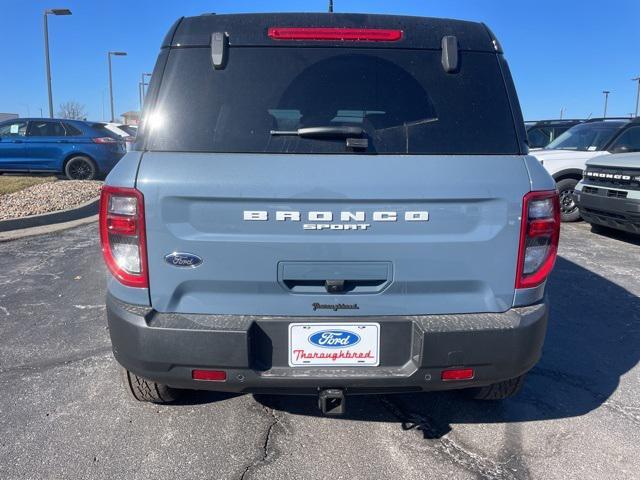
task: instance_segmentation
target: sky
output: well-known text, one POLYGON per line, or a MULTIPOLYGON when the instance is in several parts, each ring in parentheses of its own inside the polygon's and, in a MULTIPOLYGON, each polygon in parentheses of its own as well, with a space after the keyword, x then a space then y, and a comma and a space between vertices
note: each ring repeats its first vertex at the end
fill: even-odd
MULTIPOLYGON (((328 0, 215 1, 211 0, 0 0, 0 29, 3 45, 0 56, 0 112, 18 113, 21 117, 46 115, 48 109, 43 39, 43 10, 50 8, 70 8, 73 16, 49 16, 49 29, 54 111, 65 101, 77 101, 85 106, 89 119, 101 120, 109 117, 109 101, 107 51, 127 51, 126 57, 113 57, 113 83, 116 114, 139 109, 138 83, 143 72, 151 72, 162 40, 168 29, 177 18, 206 12, 235 13, 270 11, 326 11, 328 0)), ((640 0, 334 0, 334 11, 339 12, 364 12, 456 18, 487 23, 501 42, 512 71, 525 119, 558 118, 563 108, 567 119, 603 115, 603 90, 610 90, 608 116, 627 116, 635 110, 636 84, 630 80, 640 75, 640 0)))

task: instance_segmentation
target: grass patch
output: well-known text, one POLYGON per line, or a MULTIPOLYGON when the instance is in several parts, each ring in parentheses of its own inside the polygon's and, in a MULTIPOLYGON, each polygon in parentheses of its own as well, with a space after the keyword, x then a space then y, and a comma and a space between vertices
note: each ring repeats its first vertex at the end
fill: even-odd
POLYGON ((10 175, 5 174, 0 176, 0 195, 16 192, 31 186, 56 180, 56 176, 46 176, 10 175))

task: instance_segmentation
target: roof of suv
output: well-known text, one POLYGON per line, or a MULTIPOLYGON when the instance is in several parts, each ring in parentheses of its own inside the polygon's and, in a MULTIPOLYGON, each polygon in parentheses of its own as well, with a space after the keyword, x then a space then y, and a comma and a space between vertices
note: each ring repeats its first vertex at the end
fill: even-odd
POLYGON ((66 119, 62 118, 36 117, 18 117, 16 118, 8 119, 0 121, 0 123, 10 122, 17 121, 61 121, 71 123, 88 123, 84 120, 66 119))
POLYGON ((585 120, 579 119, 550 119, 546 120, 529 120, 524 123, 532 125, 530 126, 537 125, 553 125, 573 123, 583 122, 585 120))
MULTIPOLYGON (((382 44, 386 48, 393 46, 401 48, 441 49, 442 37, 452 35, 457 37, 458 49, 491 52, 500 52, 500 47, 492 33, 484 24, 457 20, 408 16, 332 13, 264 13, 260 14, 233 14, 223 15, 209 14, 193 17, 183 17, 174 24, 163 41, 162 47, 175 47, 210 46, 211 34, 215 32, 224 32, 228 34, 229 45, 256 46, 292 45, 301 46, 313 45, 334 46, 345 46, 345 41, 294 40, 295 42, 271 39, 267 34, 268 27, 345 28, 361 28, 398 29, 403 31, 403 36, 399 41, 375 42, 375 46, 382 44)), ((348 42, 354 46, 372 46, 373 42, 348 42)))

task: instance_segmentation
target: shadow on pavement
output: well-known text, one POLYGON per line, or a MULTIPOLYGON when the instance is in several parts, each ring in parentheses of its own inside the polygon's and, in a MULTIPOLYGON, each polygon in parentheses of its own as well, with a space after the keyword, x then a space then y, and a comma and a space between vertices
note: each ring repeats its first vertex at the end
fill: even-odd
MULTIPOLYGON (((600 407, 616 390, 621 376, 633 368, 638 362, 640 355, 640 299, 620 286, 563 258, 559 258, 548 286, 551 308, 549 327, 541 361, 529 374, 523 390, 517 397, 500 402, 480 402, 469 400, 460 392, 449 392, 347 397, 347 413, 340 419, 392 422, 400 422, 404 429, 419 429, 426 438, 438 438, 450 431, 450 425, 458 423, 506 423, 553 419, 580 416, 600 407)), ((255 395, 256 400, 266 406, 298 415, 320 416, 315 397, 255 395)))
POLYGON ((623 231, 605 227, 601 227, 593 225, 591 227, 591 232, 605 237, 613 239, 640 246, 640 235, 630 233, 623 231))

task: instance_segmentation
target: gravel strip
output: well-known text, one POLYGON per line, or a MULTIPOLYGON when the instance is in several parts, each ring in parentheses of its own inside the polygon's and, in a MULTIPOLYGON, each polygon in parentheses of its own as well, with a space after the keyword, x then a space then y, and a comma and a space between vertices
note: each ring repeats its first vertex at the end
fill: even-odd
POLYGON ((79 205, 99 196, 102 181, 82 181, 74 180, 72 181, 59 181, 35 185, 11 194, 0 195, 0 220, 5 220, 47 213, 67 209, 79 205))

